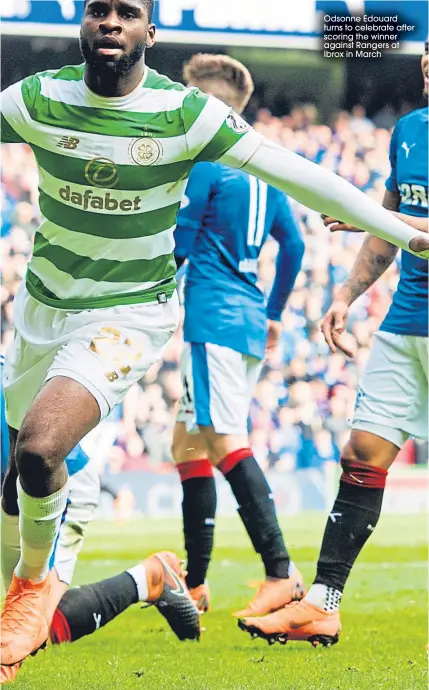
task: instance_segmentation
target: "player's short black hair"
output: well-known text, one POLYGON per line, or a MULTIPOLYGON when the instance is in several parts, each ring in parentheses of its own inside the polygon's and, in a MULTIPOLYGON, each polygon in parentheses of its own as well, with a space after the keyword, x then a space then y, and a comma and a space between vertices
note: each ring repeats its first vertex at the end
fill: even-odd
MULTIPOLYGON (((153 17, 154 7, 155 0, 143 0, 143 2, 147 8, 148 16, 149 23, 152 22, 153 17)), ((84 0, 84 7, 85 7, 89 0, 84 0)))

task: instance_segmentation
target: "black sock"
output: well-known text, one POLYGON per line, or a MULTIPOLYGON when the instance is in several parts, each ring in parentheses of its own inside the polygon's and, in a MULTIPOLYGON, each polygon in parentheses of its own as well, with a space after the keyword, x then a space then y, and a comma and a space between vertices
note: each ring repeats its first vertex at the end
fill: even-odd
POLYGON ((177 466, 181 476, 183 491, 182 511, 183 515, 183 524, 185 547, 187 554, 187 575, 186 580, 188 587, 194 588, 204 583, 207 573, 213 548, 214 540, 215 517, 217 505, 217 498, 215 482, 212 467, 208 460, 186 462, 177 466))
POLYGON ((278 521, 270 487, 260 467, 249 449, 241 449, 225 457, 218 467, 222 472, 229 483, 239 506, 238 511, 256 552, 260 554, 264 565, 267 577, 287 578, 289 574, 290 557, 284 542, 283 536, 278 521))
POLYGON ((75 641, 94 632, 99 628, 104 626, 133 604, 139 602, 137 586, 133 578, 127 571, 114 577, 96 583, 68 590, 62 598, 54 615, 50 631, 51 640, 55 645, 65 641, 75 641))
MULTIPOLYGON (((342 592, 352 567, 361 550, 377 524, 381 512, 386 472, 377 468, 370 468, 366 474, 372 475, 374 481, 368 483, 365 473, 359 474, 357 470, 349 467, 348 476, 343 474, 337 497, 327 522, 318 563, 315 584, 323 584, 336 589, 342 592), (351 471, 354 482, 349 481, 351 471)), ((353 467, 358 467, 356 462, 353 467)))

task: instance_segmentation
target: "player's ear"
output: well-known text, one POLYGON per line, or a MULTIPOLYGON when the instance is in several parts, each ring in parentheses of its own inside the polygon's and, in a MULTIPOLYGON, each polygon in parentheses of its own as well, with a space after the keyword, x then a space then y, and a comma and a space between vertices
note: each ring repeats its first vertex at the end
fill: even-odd
POLYGON ((150 24, 148 28, 147 36, 146 41, 146 48, 152 48, 155 43, 156 38, 155 37, 156 32, 156 28, 154 24, 150 24))

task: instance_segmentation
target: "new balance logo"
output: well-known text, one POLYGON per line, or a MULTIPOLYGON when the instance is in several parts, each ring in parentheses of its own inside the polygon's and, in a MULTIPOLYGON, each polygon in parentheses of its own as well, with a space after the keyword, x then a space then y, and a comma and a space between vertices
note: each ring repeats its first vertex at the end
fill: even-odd
POLYGON ((406 157, 407 159, 411 150, 416 144, 414 143, 410 146, 404 141, 401 146, 405 151, 406 157))
POLYGON ((80 142, 79 138, 68 136, 63 136, 60 140, 57 145, 57 147, 61 147, 70 150, 75 150, 80 142))

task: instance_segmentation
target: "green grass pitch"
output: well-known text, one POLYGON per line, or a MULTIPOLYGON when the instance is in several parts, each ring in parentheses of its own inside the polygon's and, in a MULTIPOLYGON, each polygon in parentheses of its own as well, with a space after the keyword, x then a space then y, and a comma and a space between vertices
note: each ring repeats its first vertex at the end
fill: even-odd
MULTIPOLYGON (((417 690, 427 688, 427 663, 425 647, 427 641, 427 526, 424 516, 384 516, 357 564, 347 586, 342 609, 343 632, 339 644, 329 649, 314 649, 307 643, 268 646, 265 641, 252 639, 239 630, 231 612, 247 603, 252 594, 248 582, 262 578, 262 569, 251 549, 238 519, 219 520, 216 536, 216 550, 210 573, 214 610, 203 618, 206 630, 200 643, 180 643, 169 630, 164 620, 155 609, 142 610, 136 605, 102 630, 73 644, 52 648, 25 663, 13 687, 19 690, 346 690, 356 689, 417 690)), ((143 520, 120 526, 97 522, 91 528, 76 572, 76 584, 88 583, 117 573, 136 563, 151 552, 161 549, 181 550, 180 522, 143 520)), ((295 561, 309 583, 313 575, 324 522, 324 516, 315 514, 281 520, 295 561)))

